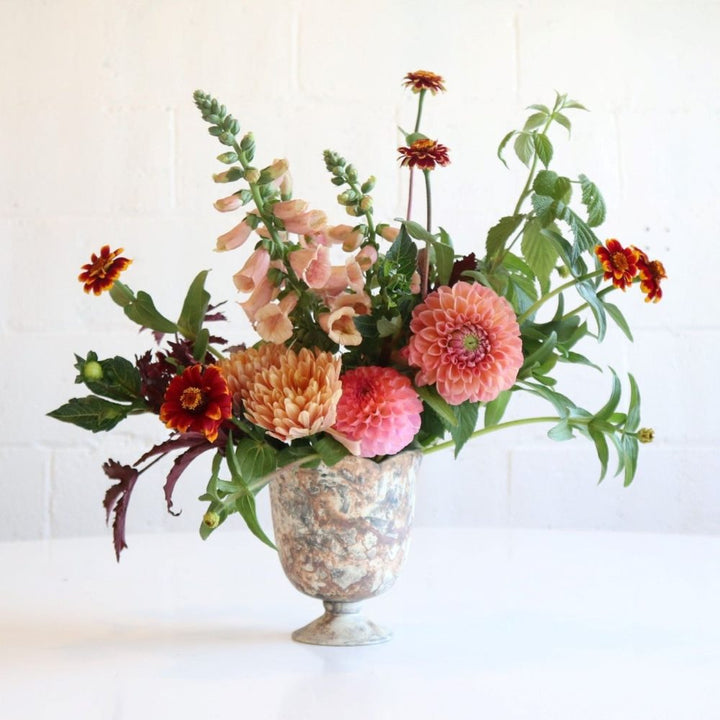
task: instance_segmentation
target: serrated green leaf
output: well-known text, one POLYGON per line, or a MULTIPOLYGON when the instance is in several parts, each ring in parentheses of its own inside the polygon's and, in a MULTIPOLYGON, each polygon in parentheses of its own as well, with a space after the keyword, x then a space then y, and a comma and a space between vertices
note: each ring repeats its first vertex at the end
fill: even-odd
POLYGON ((432 408, 433 410, 449 428, 455 427, 458 423, 458 421, 452 406, 451 406, 440 396, 435 388, 431 386, 415 387, 415 389, 422 401, 432 408))
POLYGON ((524 165, 529 166, 536 149, 533 133, 519 132, 514 143, 514 149, 517 156, 524 165))
POLYGON ((489 257, 493 257, 503 250, 505 244, 521 224, 525 216, 521 214, 502 217, 488 232, 486 243, 486 250, 489 257))
POLYGON ((542 126, 546 123, 548 115, 542 112, 537 112, 530 115, 527 119, 523 128, 524 131, 531 131, 536 129, 542 126))
POLYGON ((505 390, 500 392, 498 396, 494 400, 489 402, 485 405, 484 424, 485 427, 491 427, 499 424, 504 414, 510 400, 512 394, 510 390, 505 390))
POLYGON ((400 227, 400 231, 386 254, 385 260, 392 265, 397 273, 404 276, 409 279, 412 275, 416 268, 417 248, 404 224, 400 227))
POLYGON ((548 292, 550 276, 558 259, 558 254, 554 244, 542 233, 542 226, 539 220, 533 218, 524 226, 521 247, 522 253, 526 262, 536 275, 543 293, 548 292))
POLYGON ((174 333, 178 332, 178 328, 176 324, 165 317, 155 308, 152 298, 149 294, 140 290, 135 298, 124 306, 124 311, 127 317, 137 324, 155 331, 165 333, 174 333))
POLYGON ((536 215, 542 226, 545 227, 556 219, 556 202, 554 198, 549 196, 541 195, 534 193, 531 197, 531 202, 536 215))
POLYGON ((582 190, 582 203, 586 206, 588 213, 587 225, 590 227, 596 227, 602 224, 606 218, 606 208, 604 200, 597 186, 588 179, 585 175, 581 174, 579 178, 582 190))
POLYGON ((540 170, 537 174, 533 182, 533 189, 538 195, 553 196, 558 175, 556 172, 548 170, 540 170))
MULTIPOLYGON (((102 378, 95 380, 90 380, 82 378, 87 388, 95 394, 115 400, 124 401, 134 401, 141 398, 141 380, 139 372, 133 364, 121 356, 115 357, 99 361, 102 371, 102 378)), ((82 377, 86 361, 78 357, 79 361, 76 365, 82 377)))
POLYGON ((133 409, 132 405, 123 405, 92 395, 82 398, 73 398, 63 405, 48 413, 48 416, 61 421, 70 423, 93 432, 108 431, 115 427, 119 422, 126 418, 133 409))
POLYGON ((544 166, 547 168, 553 156, 553 145, 545 133, 536 133, 534 136, 534 147, 538 157, 544 166))

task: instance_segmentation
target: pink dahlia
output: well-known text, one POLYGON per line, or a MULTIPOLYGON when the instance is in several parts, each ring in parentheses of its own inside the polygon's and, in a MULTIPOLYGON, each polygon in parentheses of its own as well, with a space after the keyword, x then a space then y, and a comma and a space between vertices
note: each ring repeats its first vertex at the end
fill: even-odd
POLYGON ((410 325, 411 335, 408 347, 408 363, 420 368, 415 380, 418 386, 435 384, 440 395, 450 404, 458 405, 465 401, 492 401, 502 391, 511 387, 523 362, 522 348, 517 320, 510 303, 490 289, 478 283, 458 282, 451 287, 443 286, 428 295, 423 302, 414 309, 410 325))
POLYGON ((334 429, 351 440, 360 442, 360 457, 395 454, 408 445, 420 428, 422 403, 408 378, 391 367, 363 366, 348 371, 341 376, 342 394, 337 407, 337 418, 334 429))

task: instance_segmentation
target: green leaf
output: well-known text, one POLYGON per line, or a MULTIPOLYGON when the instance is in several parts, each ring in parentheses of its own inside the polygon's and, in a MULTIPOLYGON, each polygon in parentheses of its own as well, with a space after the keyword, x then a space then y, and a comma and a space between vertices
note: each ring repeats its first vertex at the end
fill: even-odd
POLYGON ((571 123, 569 119, 562 113, 557 112, 553 114, 553 120, 562 126, 570 133, 571 131, 571 123))
POLYGON ((558 214, 558 218, 563 220, 569 225, 575 240, 573 251, 574 256, 579 256, 581 252, 590 250, 598 243, 598 239, 587 224, 576 214, 569 207, 565 206, 558 214))
POLYGON ((407 278, 411 277, 416 268, 417 248, 404 224, 403 224, 397 237, 394 241, 386 254, 386 261, 393 265, 397 273, 407 278))
POLYGON ((430 406, 433 410, 443 421, 446 425, 451 428, 457 425, 458 421, 452 406, 451 406, 440 396, 435 388, 431 386, 424 386, 420 387, 414 387, 423 402, 430 406))
POLYGON ((510 390, 504 390, 492 401, 488 402, 485 406, 484 423, 484 427, 491 427, 499 424, 504 414, 512 394, 510 390))
POLYGON ((534 147, 538 157, 545 167, 547 168, 553 156, 553 147, 551 142, 545 133, 536 133, 534 136, 534 147))
POLYGON ((571 99, 572 100, 564 100, 562 104, 562 108, 565 109, 571 108, 584 110, 588 111, 586 107, 580 103, 576 101, 571 99))
POLYGON ((621 396, 621 384, 619 379, 614 370, 610 368, 613 377, 611 393, 610 397, 606 403, 594 416, 595 419, 600 420, 606 420, 615 412, 621 396))
POLYGON ((548 116, 546 113, 541 112, 537 112, 530 115, 527 119, 523 128, 524 131, 531 131, 536 129, 542 126, 546 123, 548 116))
POLYGON ((429 242, 434 242, 436 239, 434 235, 417 222, 408 220, 401 222, 411 237, 429 242))
POLYGON ((525 216, 521 214, 502 217, 488 232, 486 243, 486 249, 489 257, 493 257, 503 250, 505 244, 521 224, 525 216))
POLYGON ((582 190, 582 203, 587 207, 588 213, 587 226, 594 227, 601 225, 606 219, 606 208, 604 200, 597 186, 588 179, 585 175, 581 174, 579 178, 582 190))
POLYGON ((590 437, 594 442, 598 458, 601 464, 601 473, 598 482, 602 481, 606 475, 609 457, 609 452, 607 440, 603 433, 596 430, 591 425, 589 428, 590 437))
POLYGON ((556 172, 548 170, 540 170, 537 174, 533 182, 533 189, 538 195, 554 196, 555 186, 559 176, 556 172))
POLYGON ((586 280, 581 282, 576 282, 576 288, 578 292, 588 303, 597 323, 598 329, 598 341, 601 342, 604 338, 606 333, 607 325, 606 315, 604 306, 602 302, 598 297, 594 286, 590 281, 586 280))
POLYGON ((543 293, 548 292, 550 276, 558 259, 558 254, 554 245, 542 232, 543 228, 539 220, 534 218, 524 225, 521 247, 522 253, 526 262, 538 278, 543 293))
POLYGON ((256 506, 254 497, 250 492, 240 495, 236 502, 236 508, 243 518, 251 532, 264 543, 273 549, 277 549, 274 544, 268 537, 263 530, 257 518, 256 506))
POLYGON ((178 332, 178 328, 176 324, 160 314, 156 308, 150 295, 143 291, 139 291, 135 299, 131 301, 124 306, 124 311, 127 317, 137 324, 155 331, 165 333, 174 333, 178 332))
POLYGON ((542 226, 545 227, 556 219, 556 202, 554 198, 550 196, 541 195, 534 193, 531 197, 531 202, 536 215, 542 226))
POLYGON ((334 465, 345 457, 349 453, 346 447, 329 435, 323 435, 311 442, 312 447, 319 456, 324 464, 329 467, 334 465))
POLYGON ((505 166, 508 167, 507 163, 502 155, 504 149, 511 138, 515 135, 517 131, 511 131, 503 138, 498 147, 497 154, 498 157, 505 166))
POLYGON ((441 226, 440 231, 440 241, 433 241, 432 246, 435 252, 435 258, 437 278, 438 285, 446 285, 449 281, 452 272, 455 256, 451 240, 449 235, 441 226))
POLYGON ((607 313, 630 341, 633 342, 634 339, 630 327, 619 308, 615 305, 607 302, 603 300, 604 307, 607 313))
POLYGON ((532 133, 519 132, 514 143, 514 149, 517 156, 524 165, 529 166, 535 151, 535 145, 532 133))
POLYGON ((190 340, 195 340, 202 327, 210 300, 210 295, 204 288, 204 284, 209 270, 199 272, 192 282, 188 290, 185 298, 180 316, 177 323, 178 328, 184 337, 190 340))
POLYGON ((479 410, 479 403, 466 401, 455 407, 455 411, 457 419, 457 425, 448 428, 455 444, 454 455, 456 459, 462 448, 470 438, 476 427, 479 410))
MULTIPOLYGON (((274 471, 277 466, 276 452, 265 442, 243 437, 235 446, 235 457, 240 474, 244 481, 248 484, 255 480, 265 477, 274 471)), ((233 443, 230 439, 228 446, 233 443)))
POLYGON ((525 382, 524 386, 526 390, 546 400, 552 404, 561 417, 567 417, 571 409, 575 408, 574 403, 567 397, 549 388, 542 385, 537 385, 533 383, 525 382))
POLYGON ((636 472, 639 446, 638 440, 634 437, 625 435, 622 439, 622 445, 624 457, 624 486, 626 487, 631 484, 636 472))
POLYGON ((82 398, 72 398, 67 403, 48 413, 48 416, 61 421, 70 423, 92 432, 107 431, 111 430, 133 410, 133 406, 118 404, 97 396, 93 395, 82 398))
POLYGON ((209 330, 206 328, 202 328, 197 335, 193 344, 193 352, 192 350, 193 358, 198 362, 202 362, 207 352, 210 336, 209 330))
POLYGON ((541 365, 553 352, 556 346, 557 338, 555 332, 551 332, 550 334, 539 347, 526 357, 519 372, 525 373, 534 367, 541 365))
POLYGON ((121 356, 116 356, 112 358, 99 361, 102 372, 102 377, 98 379, 85 379, 84 370, 87 361, 93 359, 97 362, 95 354, 91 353, 86 361, 78 357, 78 362, 75 366, 80 373, 79 377, 94 394, 121 401, 134 401, 141 398, 141 380, 139 372, 133 364, 121 356))
POLYGON ((550 439, 557 441, 565 441, 573 438, 574 436, 568 420, 563 418, 559 423, 549 430, 547 434, 550 439))
POLYGON ((639 388, 633 375, 629 373, 630 391, 630 396, 629 405, 625 427, 625 432, 635 432, 638 430, 640 423, 640 395, 639 388))

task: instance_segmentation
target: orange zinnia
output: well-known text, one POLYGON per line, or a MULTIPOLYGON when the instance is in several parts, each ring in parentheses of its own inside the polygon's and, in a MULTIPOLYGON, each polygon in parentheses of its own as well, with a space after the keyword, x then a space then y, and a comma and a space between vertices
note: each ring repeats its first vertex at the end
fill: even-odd
POLYGON ((216 441, 220 425, 232 416, 232 401, 228 386, 217 366, 211 365, 203 369, 201 365, 196 365, 186 369, 182 374, 174 377, 170 382, 166 391, 163 404, 160 409, 160 419, 170 428, 183 433, 191 431, 203 433, 210 442, 216 441))
POLYGON ((595 252, 604 270, 604 279, 612 279, 613 285, 624 290, 631 285, 638 272, 638 262, 640 258, 640 251, 633 246, 625 248, 615 239, 608 239, 605 246, 599 245, 595 247, 595 252))
POLYGON ((123 247, 111 252, 109 244, 102 247, 99 255, 92 253, 90 263, 83 265, 81 273, 77 279, 84 284, 84 291, 88 293, 92 292, 96 295, 100 295, 103 291, 110 290, 123 271, 131 264, 132 260, 119 256, 123 251, 123 247))
POLYGON ((441 76, 429 71, 421 70, 406 74, 403 85, 410 88, 414 93, 418 93, 424 90, 429 90, 433 95, 440 91, 445 91, 444 81, 441 76))
POLYGON ((409 147, 399 147, 400 159, 401 166, 418 167, 424 170, 433 170, 437 165, 444 166, 449 165, 448 148, 436 141, 425 138, 421 138, 412 143, 409 147))
POLYGON ((667 277, 665 269, 662 263, 658 260, 650 261, 644 252, 638 251, 640 255, 638 263, 638 268, 641 280, 640 285, 641 289, 646 295, 645 302, 658 302, 662 297, 662 290, 659 282, 667 277))

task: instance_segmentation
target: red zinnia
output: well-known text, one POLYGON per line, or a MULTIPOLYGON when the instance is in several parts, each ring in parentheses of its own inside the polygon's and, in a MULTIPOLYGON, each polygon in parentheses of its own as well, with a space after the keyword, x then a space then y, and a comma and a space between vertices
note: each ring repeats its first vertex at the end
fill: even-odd
POLYGON ((203 370, 202 365, 196 365, 186 369, 182 374, 174 377, 169 384, 165 394, 164 402, 160 409, 160 419, 170 428, 183 433, 191 431, 203 433, 210 442, 215 442, 221 424, 232 416, 232 402, 227 383, 217 367, 212 364, 203 370))
POLYGON ((111 252, 109 245, 105 245, 101 249, 99 256, 93 253, 91 257, 91 262, 82 266, 82 271, 77 279, 84 284, 84 291, 88 293, 92 292, 96 295, 100 295, 103 291, 110 290, 123 271, 131 264, 132 260, 119 256, 123 251, 123 247, 111 252))
POLYGON ((595 247, 595 253, 603 266, 605 279, 612 279, 613 285, 624 290, 631 285, 639 270, 638 263, 640 259, 640 251, 633 246, 625 248, 615 239, 608 239, 605 246, 599 245, 595 247))
POLYGON ((649 261, 646 254, 642 251, 638 251, 640 256, 638 263, 638 268, 641 280, 640 285, 641 289, 646 295, 645 302, 658 302, 662 297, 662 291, 660 287, 660 281, 667 277, 663 264, 658 260, 649 261))
POLYGON ((401 166, 418 167, 424 170, 430 170, 434 169, 436 165, 445 166, 449 164, 448 149, 447 147, 437 142, 426 138, 415 140, 409 147, 401 147, 397 149, 400 154, 401 166))
POLYGON ((441 76, 431 72, 423 70, 417 71, 408 73, 405 77, 403 83, 405 87, 410 87, 414 93, 418 93, 424 90, 429 90, 433 95, 440 91, 446 91, 443 84, 444 80, 441 76))

